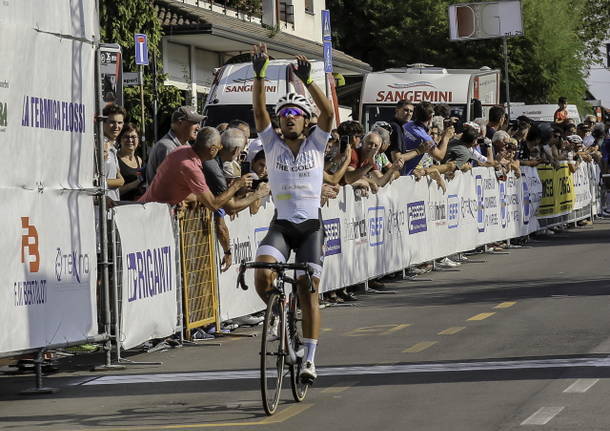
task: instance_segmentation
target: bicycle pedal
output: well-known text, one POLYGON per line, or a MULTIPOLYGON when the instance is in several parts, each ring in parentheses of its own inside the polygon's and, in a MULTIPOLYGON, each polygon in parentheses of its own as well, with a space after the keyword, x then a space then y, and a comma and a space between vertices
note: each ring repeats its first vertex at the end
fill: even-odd
POLYGON ((314 383, 315 379, 307 376, 301 376, 301 383, 306 385, 310 386, 314 383))

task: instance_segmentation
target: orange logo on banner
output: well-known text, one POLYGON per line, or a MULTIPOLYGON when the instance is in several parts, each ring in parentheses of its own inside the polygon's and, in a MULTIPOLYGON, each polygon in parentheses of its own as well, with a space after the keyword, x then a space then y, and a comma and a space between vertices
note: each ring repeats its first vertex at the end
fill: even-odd
POLYGON ((27 261, 29 265, 29 272, 39 272, 40 266, 39 239, 37 230, 35 226, 29 224, 29 217, 21 217, 22 228, 27 231, 22 235, 21 244, 21 262, 26 264, 26 255, 27 257, 27 261))

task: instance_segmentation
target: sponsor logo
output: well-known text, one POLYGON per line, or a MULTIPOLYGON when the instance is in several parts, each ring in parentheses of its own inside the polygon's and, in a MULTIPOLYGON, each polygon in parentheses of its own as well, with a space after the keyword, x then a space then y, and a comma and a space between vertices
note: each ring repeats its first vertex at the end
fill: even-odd
POLYGON ((171 246, 166 246, 129 253, 126 255, 127 266, 127 276, 128 302, 132 302, 154 297, 164 293, 171 292, 174 288, 174 275, 172 270, 174 262, 172 257, 171 246))
MULTIPOLYGON (((232 80, 233 85, 225 85, 225 92, 233 92, 237 93, 244 92, 253 92, 253 83, 254 77, 251 78, 241 78, 232 80)), ((269 79, 265 79, 265 90, 269 92, 277 92, 277 85, 268 84, 271 82, 269 79)))
POLYGON ((485 212, 485 208, 484 201, 485 197, 483 179, 481 175, 477 175, 475 178, 475 190, 477 201, 477 214, 476 218, 478 231, 480 232, 484 232, 486 227, 485 212))
MULTIPOLYGON (((39 235, 37 229, 30 221, 30 217, 21 217, 21 225, 22 229, 21 236, 21 263, 26 265, 27 272, 32 273, 38 273, 40 269, 41 258, 39 244, 39 235)), ((36 279, 32 280, 22 280, 13 282, 14 306, 28 306, 45 304, 47 301, 47 280, 43 279, 36 279)))
POLYGON ((325 249, 324 256, 328 256, 342 253, 341 252, 341 230, 340 219, 337 218, 335 219, 324 220, 323 225, 324 229, 325 239, 324 245, 325 249))
POLYGON ((90 259, 88 254, 82 254, 75 251, 71 251, 65 254, 59 246, 58 248, 55 263, 55 274, 58 282, 66 281, 68 278, 81 284, 81 278, 84 276, 88 276, 90 272, 90 259))
MULTIPOLYGON (((240 263, 245 260, 246 262, 250 262, 252 259, 252 246, 250 242, 250 237, 243 241, 239 238, 233 238, 231 241, 231 251, 233 254, 233 263, 240 263)), ((261 242, 265 236, 263 234, 260 238, 261 242)), ((265 228, 265 231, 269 230, 269 228, 265 228)))
POLYGON ((22 109, 21 126, 26 127, 39 128, 51 130, 85 134, 86 128, 86 112, 85 105, 81 103, 63 101, 32 96, 24 96, 22 109))
POLYGON ((501 224, 502 228, 506 228, 508 221, 508 205, 506 191, 506 186, 505 182, 500 182, 499 185, 500 212, 500 216, 501 224))
POLYGON ((390 208, 387 213, 387 219, 385 225, 387 232, 388 236, 399 235, 405 223, 405 210, 395 210, 390 208))
POLYGON ((39 240, 38 232, 35 226, 30 224, 29 217, 21 217, 21 224, 24 231, 21 238, 21 263, 27 263, 29 272, 36 273, 40 270, 40 263, 39 240))
POLYGON ((460 201, 458 196, 455 194, 451 194, 453 195, 448 195, 447 200, 447 216, 448 222, 447 224, 449 229, 453 229, 459 227, 459 220, 461 209, 460 201))
POLYGON ((417 87, 425 87, 436 88, 434 84, 432 82, 428 81, 415 81, 417 82, 405 83, 400 83, 388 84, 388 88, 389 87, 393 89, 401 89, 417 87))
POLYGON ((341 236, 347 241, 355 241, 356 244, 365 243, 367 242, 367 224, 365 219, 359 219, 354 218, 346 220, 345 227, 345 235, 341 236))
POLYGON ((384 206, 378 206, 376 207, 370 207, 368 210, 369 241, 369 246, 374 247, 384 244, 384 206))
POLYGON ((425 206, 424 200, 407 204, 408 225, 409 233, 412 234, 427 231, 427 224, 425 206))
POLYGON ((524 180, 522 184, 523 184, 523 222, 525 225, 529 224, 530 218, 531 206, 531 202, 529 190, 529 187, 526 180, 524 180))
MULTIPOLYGON (((376 102, 385 102, 389 103, 404 100, 411 102, 420 102, 425 101, 441 103, 449 103, 453 102, 453 91, 424 90, 414 89, 408 89, 400 88, 402 89, 382 90, 377 92, 376 98, 376 102)), ((430 87, 426 85, 423 87, 430 87)), ((394 87, 388 86, 391 88, 396 88, 394 87)))
POLYGON ((436 225, 445 225, 447 218, 447 206, 445 201, 440 202, 428 202, 428 221, 432 222, 436 225))

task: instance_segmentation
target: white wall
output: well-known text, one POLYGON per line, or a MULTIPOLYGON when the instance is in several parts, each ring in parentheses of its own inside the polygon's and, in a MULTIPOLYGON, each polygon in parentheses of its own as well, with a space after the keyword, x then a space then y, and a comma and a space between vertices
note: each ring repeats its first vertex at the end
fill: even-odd
POLYGON ((610 71, 606 62, 605 53, 606 55, 606 43, 610 43, 610 39, 602 45, 603 60, 603 64, 594 65, 592 69, 589 69, 590 75, 587 79, 590 91, 596 99, 601 99, 603 106, 607 108, 610 107, 610 71))

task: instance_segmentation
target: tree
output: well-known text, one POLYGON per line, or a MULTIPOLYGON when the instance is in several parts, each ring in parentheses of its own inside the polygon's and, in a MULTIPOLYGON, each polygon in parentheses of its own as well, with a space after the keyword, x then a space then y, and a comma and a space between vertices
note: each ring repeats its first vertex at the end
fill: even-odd
MULTIPOLYGON (((100 18, 101 40, 106 43, 116 43, 122 46, 124 70, 129 71, 137 70, 135 63, 134 48, 134 33, 142 33, 148 35, 148 41, 150 65, 144 68, 144 79, 145 113, 147 142, 152 142, 153 132, 152 128, 153 120, 154 83, 155 77, 153 73, 153 58, 156 62, 157 71, 163 70, 163 65, 160 47, 163 34, 162 27, 157 17, 156 10, 151 0, 132 0, 124 1, 100 0, 100 18)), ((183 99, 180 90, 175 87, 164 85, 165 75, 158 73, 156 77, 157 83, 157 97, 160 119, 169 118, 176 107, 181 106, 183 99)), ((141 125, 142 117, 139 87, 125 87, 124 92, 124 103, 128 113, 129 119, 141 125)))
MULTIPOLYGON (((449 41, 448 4, 463 2, 458 0, 327 0, 327 6, 331 11, 333 34, 337 48, 369 63, 377 70, 414 63, 426 63, 449 68, 478 68, 486 66, 503 70, 504 64, 501 39, 454 42, 449 41)), ((589 51, 583 40, 582 19, 588 8, 574 5, 585 0, 523 0, 524 36, 509 39, 511 100, 529 103, 555 103, 559 95, 567 96, 569 100, 582 106, 586 88, 583 71, 589 51)), ((595 0, 599 2, 610 2, 610 0, 595 0)))

